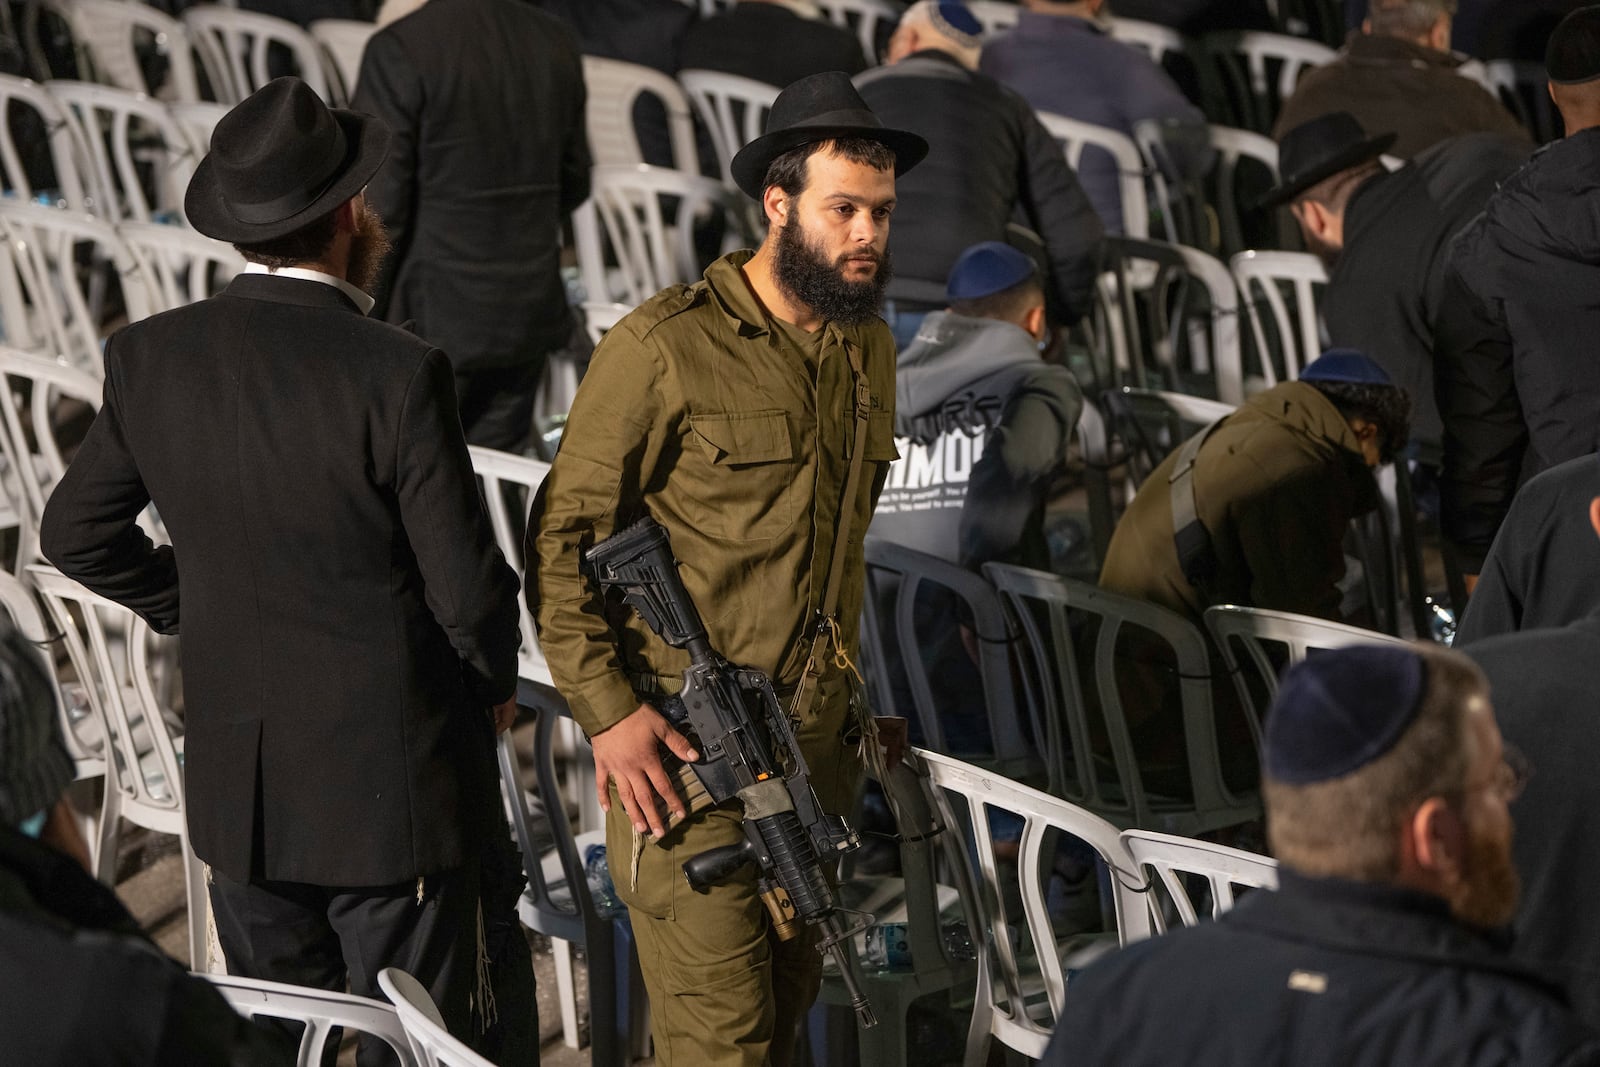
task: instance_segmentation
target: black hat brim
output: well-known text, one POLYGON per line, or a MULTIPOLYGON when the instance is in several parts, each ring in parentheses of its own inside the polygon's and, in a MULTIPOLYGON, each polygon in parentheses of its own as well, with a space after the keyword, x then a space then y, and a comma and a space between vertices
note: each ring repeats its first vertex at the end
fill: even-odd
POLYGON ((344 130, 347 145, 346 158, 322 190, 315 194, 307 205, 286 218, 263 224, 247 223, 237 218, 230 209, 217 181, 212 159, 209 154, 198 165, 186 191, 184 209, 191 226, 204 235, 232 244, 250 244, 273 240, 290 234, 331 212, 340 205, 358 195, 387 158, 391 136, 386 124, 361 113, 343 109, 329 109, 344 130))
POLYGON ((1287 203, 1324 180, 1342 171, 1380 157, 1392 147, 1397 138, 1395 133, 1385 133, 1367 139, 1326 158, 1315 167, 1296 175, 1291 179, 1267 191, 1256 203, 1259 208, 1272 208, 1287 203))
POLYGON ((765 191, 765 177, 772 161, 789 150, 811 143, 849 138, 879 141, 895 154, 895 175, 902 176, 925 158, 929 148, 927 141, 912 132, 865 125, 799 125, 768 133, 748 143, 734 157, 730 166, 733 179, 740 189, 754 200, 760 201, 765 191))

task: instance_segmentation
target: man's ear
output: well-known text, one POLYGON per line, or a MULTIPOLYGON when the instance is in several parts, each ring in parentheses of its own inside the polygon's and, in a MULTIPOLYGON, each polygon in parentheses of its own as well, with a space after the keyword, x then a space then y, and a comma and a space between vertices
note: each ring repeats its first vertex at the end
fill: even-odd
POLYGON ((791 197, 778 185, 768 185, 764 191, 762 199, 763 209, 768 220, 769 226, 780 226, 787 223, 791 197))
POLYGON ((1600 536, 1600 497, 1596 497, 1591 502, 1589 512, 1591 523, 1596 532, 1597 536, 1600 536))
POLYGON ((1406 848, 1418 870, 1445 884, 1455 884, 1462 878, 1468 835, 1461 817, 1443 797, 1430 797, 1417 808, 1406 824, 1406 848))
POLYGON ((337 231, 353 234, 359 233, 359 228, 356 207, 356 199, 352 198, 339 205, 335 210, 335 226, 337 231))
POLYGON ((1447 16, 1441 16, 1435 23, 1429 34, 1429 43, 1435 50, 1446 52, 1451 51, 1451 38, 1452 30, 1451 19, 1447 16))
POLYGON ((1330 230, 1331 214, 1327 208, 1314 200, 1304 199, 1291 204, 1291 211, 1304 230, 1313 236, 1324 239, 1330 230))
POLYGON ((1032 307, 1025 311, 1021 325, 1035 339, 1043 338, 1045 323, 1045 306, 1041 304, 1032 307))

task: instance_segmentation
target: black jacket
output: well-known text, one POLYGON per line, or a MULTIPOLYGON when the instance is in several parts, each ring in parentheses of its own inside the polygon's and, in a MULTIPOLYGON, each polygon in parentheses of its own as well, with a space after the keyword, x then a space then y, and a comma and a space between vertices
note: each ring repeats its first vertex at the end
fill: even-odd
MULTIPOLYGON (((1600 605, 1592 600, 1590 613, 1569 625, 1505 635, 1467 646, 1464 650, 1484 671, 1490 683, 1495 716, 1505 740, 1523 751, 1534 769, 1525 790, 1509 809, 1517 828, 1513 849, 1523 889, 1512 953, 1528 967, 1566 985, 1576 1012, 1592 1026, 1600 1026, 1600 912, 1593 907, 1595 841, 1600 840, 1600 780, 1595 776, 1594 755, 1600 748, 1600 717, 1594 704, 1600 677, 1600 605)), ((1600 552, 1590 528, 1589 550, 1600 552)))
POLYGON ((205 979, 193 977, 150 942, 111 890, 90 877, 72 859, 7 827, 0 826, 0 1045, 5 1063, 34 1067, 287 1067, 295 1062, 294 1047, 282 1036, 243 1019, 205 979))
POLYGON ((237 881, 258 877, 333 886, 387 885, 461 864, 476 854, 495 802, 492 740, 485 709, 514 691, 518 640, 517 580, 494 543, 460 429, 450 366, 442 353, 405 331, 363 318, 340 291, 318 282, 245 273, 214 298, 126 326, 107 344, 104 406, 44 513, 43 553, 67 575, 137 611, 162 633, 178 632, 181 605, 188 825, 196 854, 237 881), (152 499, 171 536, 173 547, 153 548, 133 523, 152 499))
POLYGON ((1020 224, 1043 242, 1050 277, 1051 315, 1062 324, 1077 321, 1088 309, 1105 227, 1066 162, 1061 149, 1022 97, 985 75, 968 70, 943 51, 926 50, 858 76, 856 83, 863 98, 885 126, 913 131, 929 141, 929 156, 915 169, 898 179, 890 244, 895 274, 888 287, 889 297, 925 307, 944 306, 947 274, 962 251, 981 240, 1007 240, 1008 225, 1020 224))
POLYGON ((708 69, 737 75, 780 87, 816 73, 839 70, 852 75, 866 69, 867 62, 856 34, 820 18, 808 18, 777 2, 741 3, 720 14, 697 21, 686 29, 678 55, 678 69, 708 69))
POLYGON ((1538 470, 1600 449, 1600 362, 1594 351, 1600 331, 1600 216, 1594 211, 1595 175, 1600 167, 1600 130, 1587 130, 1543 148, 1490 199, 1480 217, 1461 234, 1452 253, 1452 267, 1482 315, 1509 334, 1509 344, 1461 366, 1450 376, 1441 365, 1440 402, 1459 394, 1466 400, 1451 432, 1465 444, 1458 481, 1466 492, 1476 488, 1484 516, 1478 538, 1481 552, 1494 532, 1488 523, 1504 515, 1521 470, 1538 470))
POLYGON ((1482 209, 1499 182, 1521 165, 1530 150, 1526 140, 1494 134, 1475 134, 1451 139, 1422 152, 1402 170, 1368 179, 1353 195, 1344 214, 1344 249, 1330 274, 1323 312, 1333 345, 1364 350, 1410 393, 1413 405, 1412 435, 1433 458, 1441 439, 1441 422, 1434 396, 1434 364, 1460 358, 1459 351, 1489 342, 1498 334, 1487 328, 1473 330, 1446 289, 1446 253, 1450 240, 1482 209))
POLYGON ((431 0, 422 7, 375 34, 366 47, 353 107, 380 117, 394 132, 388 161, 368 185, 367 196, 390 230, 395 251, 378 294, 378 315, 392 322, 414 321, 418 334, 449 353, 457 368, 526 364, 565 344, 572 326, 559 267, 562 222, 589 194, 591 162, 584 124, 585 95, 579 52, 572 33, 561 21, 521 0, 431 0))
POLYGON ((1219 920, 1138 943, 1092 965, 1074 980, 1044 1064, 1216 1067, 1292 1064, 1296 1067, 1577 1065, 1600 1063, 1600 1035, 1576 1020, 1558 989, 1514 963, 1496 943, 1452 921, 1442 900, 1405 891, 1281 873, 1281 890, 1252 892, 1219 920))

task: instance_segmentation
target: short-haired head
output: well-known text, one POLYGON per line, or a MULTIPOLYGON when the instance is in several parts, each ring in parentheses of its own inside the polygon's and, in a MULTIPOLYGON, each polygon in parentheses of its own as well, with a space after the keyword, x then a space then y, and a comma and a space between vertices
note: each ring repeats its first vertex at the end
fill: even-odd
POLYGON ((1429 798, 1459 796, 1476 753, 1468 716, 1489 713, 1487 682, 1476 665, 1458 653, 1418 643, 1411 646, 1360 646, 1317 652, 1287 672, 1265 722, 1262 787, 1269 845, 1280 862, 1304 875, 1393 884, 1400 872, 1403 834, 1411 815, 1429 798))
POLYGON ((1441 50, 1448 50, 1452 20, 1457 10, 1456 0, 1371 0, 1364 24, 1365 32, 1371 35, 1403 39, 1441 50))
POLYGON ((234 247, 247 261, 260 264, 274 270, 323 261, 331 250, 337 234, 337 210, 314 220, 303 227, 289 234, 269 240, 245 244, 236 243, 234 247))
POLYGON ((1410 434, 1411 402, 1407 392, 1394 384, 1382 367, 1363 353, 1352 349, 1330 349, 1303 369, 1299 379, 1318 389, 1348 421, 1362 420, 1376 429, 1377 458, 1380 463, 1392 462, 1396 453, 1407 443, 1410 434))
POLYGON ((953 56, 969 69, 977 69, 982 44, 983 26, 968 8, 957 0, 918 0, 904 12, 890 41, 886 58, 891 64, 916 51, 937 49, 953 56))
POLYGON ((1044 306, 1044 295, 1037 265, 1027 254, 1000 241, 986 241, 969 247, 958 257, 947 278, 947 301, 951 312, 968 317, 992 319, 1022 324, 1032 310, 1044 306))
POLYGON ((1600 124, 1600 4, 1576 9, 1559 22, 1550 35, 1546 51, 1546 69, 1551 97, 1561 112, 1565 131, 1568 135, 1600 124))
POLYGON ((864 137, 848 137, 806 143, 790 149, 773 159, 768 167, 762 184, 764 189, 776 186, 791 198, 800 196, 806 190, 809 180, 809 161, 815 155, 832 155, 850 162, 866 166, 878 172, 893 171, 897 165, 895 151, 881 141, 864 137))

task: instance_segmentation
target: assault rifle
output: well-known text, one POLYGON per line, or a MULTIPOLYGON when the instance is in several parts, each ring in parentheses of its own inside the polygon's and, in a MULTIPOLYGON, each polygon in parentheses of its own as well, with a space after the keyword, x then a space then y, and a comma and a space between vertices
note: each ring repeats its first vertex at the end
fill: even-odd
POLYGON ((862 1027, 874 1026, 877 1019, 852 970, 843 943, 856 932, 845 919, 822 867, 825 859, 856 848, 860 837, 840 818, 823 812, 810 783, 807 764, 769 678, 761 671, 731 665, 711 647, 704 625, 681 579, 665 528, 648 516, 589 549, 587 556, 603 591, 615 589, 655 633, 674 647, 687 649, 691 657, 680 696, 660 701, 663 714, 690 737, 701 759, 689 765, 716 804, 735 798, 743 802, 745 842, 708 850, 688 860, 683 867, 688 882, 698 893, 731 880, 745 864, 756 864, 760 894, 782 941, 798 936, 801 922, 822 928, 819 951, 833 954, 862 1027))

